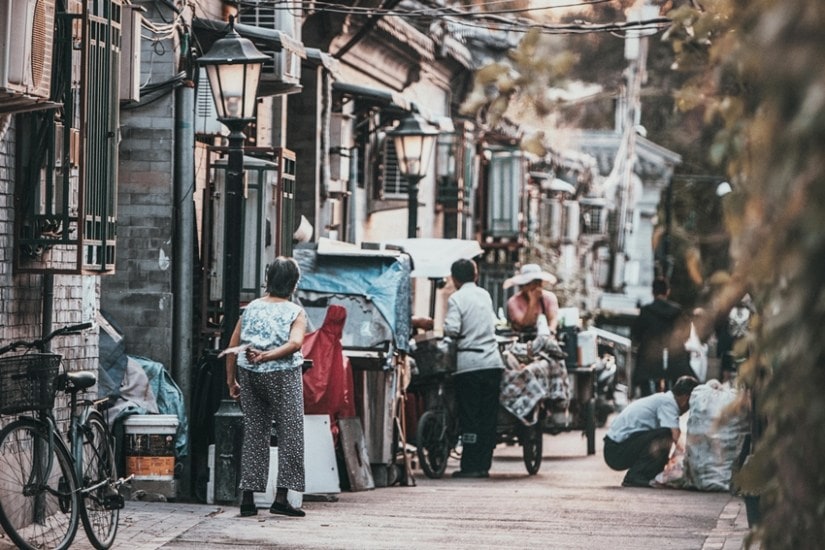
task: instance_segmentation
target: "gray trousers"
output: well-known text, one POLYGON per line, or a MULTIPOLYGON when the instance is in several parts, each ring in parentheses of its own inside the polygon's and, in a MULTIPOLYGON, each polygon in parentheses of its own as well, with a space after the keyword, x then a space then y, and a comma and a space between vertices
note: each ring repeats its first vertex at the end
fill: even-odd
POLYGON ((303 408, 303 386, 300 368, 264 373, 258 373, 239 367, 240 402, 244 415, 244 432, 241 461, 240 489, 261 492, 266 490, 269 471, 269 451, 272 424, 274 420, 278 443, 278 464, 277 487, 303 492, 305 487, 303 408))

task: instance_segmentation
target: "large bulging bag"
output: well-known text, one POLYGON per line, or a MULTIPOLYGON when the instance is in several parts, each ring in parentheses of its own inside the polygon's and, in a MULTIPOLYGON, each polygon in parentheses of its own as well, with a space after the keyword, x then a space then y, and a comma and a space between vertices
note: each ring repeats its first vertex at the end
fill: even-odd
POLYGON ((684 466, 685 476, 690 486, 702 491, 729 491, 733 466, 742 440, 749 429, 747 409, 739 405, 737 391, 728 384, 721 384, 715 379, 694 388, 690 400, 690 413, 687 421, 685 462, 684 466))

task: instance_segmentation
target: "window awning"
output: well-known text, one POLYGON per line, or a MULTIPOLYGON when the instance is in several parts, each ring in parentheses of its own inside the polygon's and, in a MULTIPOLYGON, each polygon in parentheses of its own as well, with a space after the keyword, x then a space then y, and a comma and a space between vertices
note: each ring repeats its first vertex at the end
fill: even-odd
POLYGON ((337 81, 333 83, 333 91, 352 98, 359 102, 382 108, 383 110, 394 111, 401 113, 417 112, 418 110, 414 103, 408 100, 400 94, 391 91, 360 85, 337 81))
POLYGON ((353 98, 362 105, 378 107, 384 112, 394 115, 403 115, 409 113, 417 113, 430 124, 444 133, 452 133, 456 131, 451 117, 443 115, 434 115, 411 100, 396 92, 358 84, 353 84, 335 80, 333 84, 333 92, 353 98))
MULTIPOLYGON (((293 38, 283 31, 238 23, 235 23, 235 30, 242 36, 251 40, 257 47, 273 51, 290 50, 303 59, 307 59, 307 52, 302 42, 293 38)), ((224 35, 228 28, 228 23, 224 21, 195 17, 192 22, 192 26, 205 52, 209 50, 213 43, 224 35)))
POLYGON ((322 66, 333 75, 337 76, 340 72, 340 61, 333 57, 332 55, 317 48, 306 48, 307 60, 311 63, 322 66))

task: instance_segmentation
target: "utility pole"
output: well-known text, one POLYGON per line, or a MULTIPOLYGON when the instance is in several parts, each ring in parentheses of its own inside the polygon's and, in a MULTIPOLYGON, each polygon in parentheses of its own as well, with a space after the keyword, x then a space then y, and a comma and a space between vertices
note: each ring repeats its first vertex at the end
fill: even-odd
MULTIPOLYGON (((615 292, 621 292, 624 286, 624 271, 626 252, 626 235, 628 231, 628 217, 632 208, 631 199, 632 181, 636 155, 636 138, 641 120, 641 88, 647 78, 646 67, 648 47, 648 40, 641 30, 628 30, 625 39, 625 58, 629 64, 625 72, 626 80, 623 102, 617 114, 617 129, 623 134, 609 178, 618 184, 617 229, 612 238, 612 249, 609 280, 611 289, 615 292)), ((658 13, 658 7, 643 2, 633 7, 628 13, 628 21, 640 22, 655 17, 658 13)))

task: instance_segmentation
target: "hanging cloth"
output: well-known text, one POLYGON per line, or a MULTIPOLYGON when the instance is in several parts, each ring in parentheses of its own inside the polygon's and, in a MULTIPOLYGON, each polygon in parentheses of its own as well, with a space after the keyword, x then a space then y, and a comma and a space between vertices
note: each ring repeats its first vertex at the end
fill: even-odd
POLYGON ((347 309, 338 305, 329 305, 322 326, 317 330, 305 336, 302 351, 304 358, 312 360, 313 364, 303 375, 304 407, 305 414, 329 414, 331 430, 336 443, 338 431, 337 419, 341 417, 355 416, 354 406, 352 372, 348 365, 349 359, 344 356, 341 340, 347 315, 347 309))

